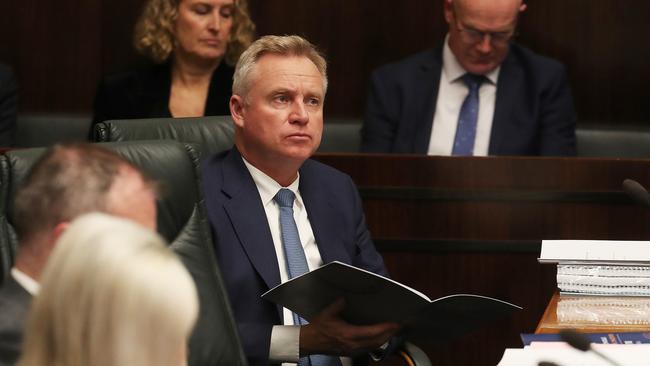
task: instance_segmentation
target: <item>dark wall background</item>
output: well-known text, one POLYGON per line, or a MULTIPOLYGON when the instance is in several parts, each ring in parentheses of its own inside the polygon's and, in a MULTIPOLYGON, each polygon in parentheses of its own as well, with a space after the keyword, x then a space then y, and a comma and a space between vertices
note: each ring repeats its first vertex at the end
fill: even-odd
MULTIPOLYGON (((123 69, 139 61, 131 46, 131 30, 144 0, 0 0, 0 60, 14 66, 21 84, 21 112, 90 113, 96 84, 102 74, 123 69)), ((579 115, 581 121, 601 121, 617 123, 650 123, 650 113, 645 106, 648 93, 644 87, 650 80, 650 52, 646 17, 650 12, 650 2, 643 0, 528 0, 529 9, 521 19, 518 41, 542 53, 561 60, 567 65, 579 115)), ((442 0, 413 0, 402 2, 391 0, 250 0, 252 13, 260 35, 297 33, 307 37, 326 51, 330 64, 331 86, 326 107, 326 115, 360 117, 363 112, 367 84, 371 70, 380 65, 433 46, 443 38, 446 27, 442 13, 442 0)))

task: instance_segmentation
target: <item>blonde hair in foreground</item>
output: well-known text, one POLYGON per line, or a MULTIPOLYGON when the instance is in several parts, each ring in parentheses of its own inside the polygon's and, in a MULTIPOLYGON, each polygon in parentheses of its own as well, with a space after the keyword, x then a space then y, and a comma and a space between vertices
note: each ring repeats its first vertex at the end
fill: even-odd
POLYGON ((44 270, 41 290, 31 306, 20 366, 177 366, 185 364, 184 348, 197 317, 198 305, 196 289, 190 275, 177 258, 166 246, 160 236, 131 221, 93 212, 73 221, 59 240, 44 270))
POLYGON ((254 77, 256 63, 260 58, 266 54, 274 54, 288 56, 306 57, 314 64, 321 75, 323 79, 324 92, 327 92, 327 63, 325 59, 315 46, 305 39, 297 35, 281 36, 268 35, 261 38, 252 43, 250 47, 243 52, 236 66, 233 78, 233 82, 232 93, 246 98, 254 77))

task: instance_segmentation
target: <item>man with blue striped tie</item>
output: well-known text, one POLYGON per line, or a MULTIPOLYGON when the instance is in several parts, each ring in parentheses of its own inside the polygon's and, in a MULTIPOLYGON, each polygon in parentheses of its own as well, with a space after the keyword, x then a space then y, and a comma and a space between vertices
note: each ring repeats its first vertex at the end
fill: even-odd
POLYGON ((443 42, 436 48, 423 51, 399 61, 380 67, 372 74, 362 132, 362 151, 376 153, 411 153, 433 155, 476 156, 502 155, 572 156, 576 154, 576 114, 565 68, 560 62, 540 55, 514 42, 520 15, 527 7, 525 0, 444 0, 443 11, 448 30, 443 42))
POLYGON ((204 189, 208 214, 216 244, 216 254, 223 274, 244 349, 250 365, 293 364, 314 366, 364 364, 368 359, 368 353, 385 345, 399 329, 399 325, 390 323, 360 326, 347 323, 339 315, 345 305, 343 301, 336 302, 308 323, 288 310, 260 298, 261 294, 284 281, 335 260, 341 261, 386 276, 383 261, 371 240, 366 224, 359 195, 350 177, 332 168, 309 159, 319 146, 323 127, 323 104, 327 87, 326 62, 310 42, 296 36, 266 36, 255 42, 241 57, 236 67, 230 104, 232 118, 235 124, 235 147, 208 159, 203 165, 204 189))

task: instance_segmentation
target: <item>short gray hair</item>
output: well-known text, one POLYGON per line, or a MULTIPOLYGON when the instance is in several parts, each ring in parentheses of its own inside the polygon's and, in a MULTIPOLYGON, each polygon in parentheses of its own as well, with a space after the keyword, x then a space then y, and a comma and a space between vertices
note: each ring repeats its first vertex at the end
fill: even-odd
POLYGON ((312 61, 320 73, 323 79, 324 91, 326 92, 328 83, 327 78, 327 62, 323 56, 314 45, 302 37, 295 35, 276 36, 272 35, 268 35, 263 37, 252 43, 250 47, 245 51, 241 55, 234 72, 232 92, 237 95, 244 96, 249 92, 253 70, 256 63, 264 54, 273 54, 291 56, 303 56, 312 61))

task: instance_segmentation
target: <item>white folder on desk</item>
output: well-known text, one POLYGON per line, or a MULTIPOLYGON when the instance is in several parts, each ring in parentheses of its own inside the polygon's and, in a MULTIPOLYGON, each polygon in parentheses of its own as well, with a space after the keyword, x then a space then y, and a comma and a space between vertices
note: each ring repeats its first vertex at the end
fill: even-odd
POLYGON ((644 264, 650 264, 650 241, 626 241, 622 240, 618 241, 596 240, 543 240, 541 253, 539 258, 539 262, 546 263, 569 263, 574 262, 583 263, 606 263, 631 265, 635 263, 644 264))
MULTIPOLYGON (((506 349, 503 357, 497 366, 537 366, 541 361, 551 362, 563 366, 611 366, 611 364, 600 358, 592 352, 582 352, 574 349, 564 343, 552 343, 545 345, 538 345, 517 349, 506 349)), ((620 365, 631 366, 648 366, 650 357, 650 344, 634 345, 596 345, 595 343, 594 347, 620 365)))

